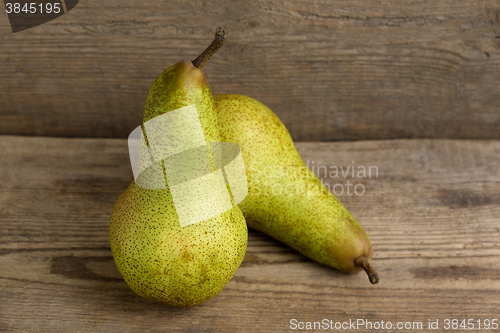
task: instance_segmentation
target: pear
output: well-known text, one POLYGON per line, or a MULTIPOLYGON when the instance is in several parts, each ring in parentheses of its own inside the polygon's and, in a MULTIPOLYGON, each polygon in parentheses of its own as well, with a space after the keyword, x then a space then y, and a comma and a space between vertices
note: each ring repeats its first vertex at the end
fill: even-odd
POLYGON ((247 222, 248 226, 265 233, 297 250, 306 256, 320 263, 348 273, 356 273, 362 269, 366 271, 372 284, 377 283, 380 279, 369 263, 373 253, 371 243, 366 233, 340 201, 329 191, 305 164, 298 153, 288 131, 278 117, 266 106, 252 98, 236 94, 214 96, 221 137, 223 141, 236 143, 240 146, 246 168, 249 193, 239 206, 247 222))
MULTIPOLYGON (((241 211, 231 198, 231 208, 223 213, 189 225, 181 226, 178 212, 174 204, 172 188, 167 185, 165 189, 152 189, 139 186, 134 180, 115 203, 110 220, 109 237, 112 253, 118 269, 131 289, 144 298, 179 307, 189 307, 206 301, 217 295, 231 279, 242 262, 247 247, 247 226, 241 211)), ((214 168, 209 142, 220 141, 213 98, 205 76, 202 70, 209 58, 221 47, 225 37, 224 31, 218 27, 213 43, 194 61, 183 60, 167 69, 154 81, 146 100, 143 123, 174 110, 195 104, 209 153, 212 172, 214 168)), ((151 139, 143 129, 145 140, 151 139)), ((201 207, 190 207, 194 212, 201 207)))

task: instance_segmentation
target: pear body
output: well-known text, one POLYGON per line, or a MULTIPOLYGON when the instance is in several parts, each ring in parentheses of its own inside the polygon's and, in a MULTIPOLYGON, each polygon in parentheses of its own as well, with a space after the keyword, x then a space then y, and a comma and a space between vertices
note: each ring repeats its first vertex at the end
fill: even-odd
POLYGON ((114 259, 118 268, 128 285, 140 296, 177 307, 189 307, 206 301, 214 297, 223 289, 233 276, 243 260, 247 244, 247 228, 244 217, 238 207, 205 221, 183 227, 179 223, 170 192, 163 190, 152 190, 140 188, 133 182, 119 198, 113 209, 110 225, 110 241, 114 259))
POLYGON ((236 143, 240 146, 244 160, 248 183, 248 195, 239 205, 249 226, 267 234, 297 250, 308 257, 318 262, 349 273, 355 273, 362 269, 354 263, 358 257, 365 256, 369 259, 373 254, 371 243, 366 233, 345 207, 321 182, 306 165, 298 153, 288 131, 276 115, 266 106, 252 98, 236 94, 214 96, 221 137, 223 141, 236 143))
POLYGON ((200 120, 207 142, 220 140, 219 132, 217 126, 217 116, 214 107, 214 101, 207 81, 203 71, 193 66, 190 60, 183 60, 168 68, 156 78, 149 91, 146 101, 143 122, 147 121, 165 113, 174 110, 193 104, 195 104, 197 109, 200 120))
MULTIPOLYGON (((206 301, 217 295, 231 279, 242 262, 247 247, 247 226, 241 211, 233 202, 232 209, 206 220, 181 227, 170 189, 150 189, 138 186, 134 180, 117 201, 111 214, 109 236, 112 251, 117 267, 129 286, 140 296, 177 307, 189 307, 206 301)), ((205 138, 209 148, 209 142, 220 140, 213 98, 204 74, 189 61, 183 60, 164 71, 154 82, 147 97, 143 121, 145 122, 170 111, 195 104, 205 138)), ((143 131, 147 143, 147 133, 143 131)), ((210 159, 214 170, 211 152, 210 159)), ((195 210, 201 207, 191 207, 195 210)))

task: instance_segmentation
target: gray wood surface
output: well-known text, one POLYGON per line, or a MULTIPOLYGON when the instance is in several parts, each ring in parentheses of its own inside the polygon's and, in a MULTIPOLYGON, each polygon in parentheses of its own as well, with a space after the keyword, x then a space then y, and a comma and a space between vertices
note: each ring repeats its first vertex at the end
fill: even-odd
MULTIPOLYGON (((374 166, 378 167, 378 177, 373 171, 371 178, 323 177, 326 184, 364 184, 366 191, 362 196, 344 194, 339 197, 370 235, 375 251, 372 263, 381 275, 381 283, 371 286, 364 274, 347 275, 316 263, 265 235, 251 230, 247 252, 243 263, 233 279, 217 297, 203 304, 187 309, 176 309, 141 298, 131 291, 116 269, 108 242, 108 222, 113 204, 132 179, 125 139, 82 139, 0 136, 0 332, 290 332, 290 320, 343 322, 360 319, 376 322, 422 322, 425 329, 429 319, 439 321, 440 331, 444 331, 444 319, 500 319, 500 170, 500 141, 405 140, 335 143, 297 143, 300 154, 311 166, 346 167, 374 166)), ((499 332, 491 329, 482 332, 499 332)))
POLYGON ((82 0, 71 12, 50 23, 12 35, 4 10, 0 10, 0 134, 124 138, 140 123, 147 91, 155 78, 166 68, 184 58, 192 60, 208 45, 217 26, 224 26, 228 35, 227 43, 205 69, 214 94, 241 93, 256 98, 272 108, 284 122, 296 141, 318 141, 406 138, 439 138, 500 139, 500 3, 496 0, 444 0, 288 1, 180 1, 82 0))

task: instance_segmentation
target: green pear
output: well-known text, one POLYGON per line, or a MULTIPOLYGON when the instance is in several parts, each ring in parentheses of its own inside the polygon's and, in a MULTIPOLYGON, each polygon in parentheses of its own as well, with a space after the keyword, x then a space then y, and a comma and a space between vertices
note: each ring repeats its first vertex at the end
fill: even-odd
MULTIPOLYGON (((197 223, 184 226, 180 225, 178 212, 174 204, 171 187, 166 184, 166 189, 152 189, 141 187, 134 180, 119 198, 114 206, 110 221, 109 237, 111 248, 117 267, 128 285, 140 296, 177 307, 189 307, 206 301, 217 295, 231 279, 242 262, 247 247, 247 228, 243 215, 232 199, 230 209, 220 214, 197 223)), ((143 122, 177 109, 195 104, 210 156, 212 171, 214 167, 209 142, 220 141, 213 98, 205 76, 202 70, 208 60, 222 45, 225 35, 223 30, 219 28, 211 45, 194 61, 183 60, 164 71, 154 82, 149 92, 145 106, 143 122)), ((146 142, 149 135, 143 130, 146 142)), ((194 212, 201 207, 190 207, 194 212)))
POLYGON ((247 174, 248 188, 248 195, 239 205, 249 226, 267 234, 299 251, 306 256, 318 262, 349 273, 354 273, 364 269, 367 273, 371 283, 377 283, 379 278, 368 262, 373 254, 371 243, 366 233, 345 207, 321 182, 305 164, 296 149, 289 133, 278 117, 266 106, 252 98, 235 94, 214 96, 220 132, 222 140, 238 144, 241 149, 247 174))

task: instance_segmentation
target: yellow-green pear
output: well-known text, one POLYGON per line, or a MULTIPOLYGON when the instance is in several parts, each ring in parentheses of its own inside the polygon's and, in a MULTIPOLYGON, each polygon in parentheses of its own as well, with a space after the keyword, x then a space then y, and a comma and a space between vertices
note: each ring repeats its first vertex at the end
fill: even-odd
POLYGON ((237 143, 241 149, 247 173, 248 195, 239 205, 249 226, 267 234, 297 250, 308 257, 318 262, 349 273, 354 273, 364 269, 367 273, 371 283, 378 283, 379 277, 368 262, 373 254, 371 243, 366 233, 345 207, 321 182, 305 164, 296 149, 289 133, 278 117, 266 106, 252 98, 236 94, 214 96, 222 141, 237 143))
MULTIPOLYGON (((161 189, 144 188, 138 185, 136 178, 119 198, 114 206, 110 221, 109 238, 114 259, 119 270, 128 285, 140 296, 160 302, 179 307, 189 307, 206 301, 217 295, 231 279, 242 262, 247 247, 247 227, 242 213, 231 198, 230 209, 220 214, 197 223, 181 226, 179 216, 179 212, 173 199, 172 186, 161 189)), ((225 37, 224 31, 219 28, 211 45, 194 61, 183 60, 167 69, 154 81, 146 100, 142 131, 146 142, 151 139, 151 133, 144 130, 146 122, 181 108, 195 105, 208 150, 211 142, 221 141, 218 129, 212 94, 202 69, 210 57, 221 47, 225 37)), ((195 215, 203 207, 195 206, 189 207, 195 215)), ((167 178, 165 161, 161 161, 164 170, 161 176, 167 178)), ((215 171, 211 152, 208 164, 215 171)), ((186 165, 196 167, 188 160, 186 165)))

